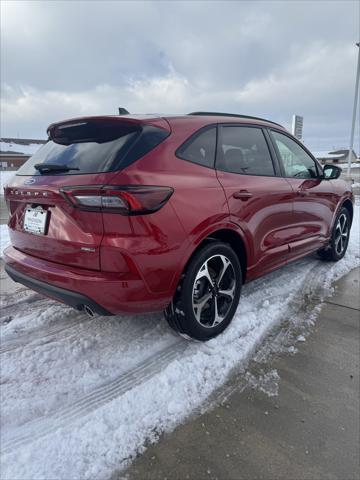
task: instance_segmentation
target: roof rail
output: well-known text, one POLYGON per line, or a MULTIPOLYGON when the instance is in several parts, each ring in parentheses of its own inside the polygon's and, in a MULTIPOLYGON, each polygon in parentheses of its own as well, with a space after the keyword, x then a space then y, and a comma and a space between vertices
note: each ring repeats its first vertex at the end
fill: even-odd
POLYGON ((258 120, 267 122, 281 127, 284 128, 283 126, 277 123, 263 118, 252 116, 236 114, 227 113, 215 112, 204 112, 198 111, 200 112, 192 112, 187 115, 204 116, 217 116, 234 117, 248 119, 258 120))

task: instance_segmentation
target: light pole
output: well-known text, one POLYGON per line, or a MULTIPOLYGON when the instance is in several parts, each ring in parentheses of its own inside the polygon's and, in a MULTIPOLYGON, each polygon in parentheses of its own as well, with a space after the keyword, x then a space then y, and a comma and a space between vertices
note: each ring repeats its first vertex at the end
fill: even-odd
POLYGON ((351 172, 351 162, 354 140, 354 136, 356 119, 356 115, 358 100, 359 88, 360 66, 360 42, 356 43, 356 45, 358 48, 358 54, 357 69, 355 87, 354 103, 353 106, 352 125, 350 139, 349 151, 348 156, 348 160, 347 175, 350 180, 351 172))

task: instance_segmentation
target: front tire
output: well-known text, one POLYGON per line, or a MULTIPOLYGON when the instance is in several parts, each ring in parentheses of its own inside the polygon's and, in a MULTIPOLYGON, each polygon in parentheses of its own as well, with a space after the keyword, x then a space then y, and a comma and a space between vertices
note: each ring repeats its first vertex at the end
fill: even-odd
POLYGON ((348 245, 350 233, 351 223, 351 218, 348 210, 344 206, 340 211, 335 221, 332 232, 330 240, 328 246, 322 249, 318 252, 321 258, 326 261, 338 261, 343 258, 346 252, 348 245))
POLYGON ((222 242, 213 241, 194 254, 188 265, 176 292, 172 303, 168 306, 164 313, 170 326, 179 333, 197 340, 206 341, 220 334, 230 323, 236 311, 239 301, 242 283, 242 275, 240 263, 237 256, 230 246, 222 242))

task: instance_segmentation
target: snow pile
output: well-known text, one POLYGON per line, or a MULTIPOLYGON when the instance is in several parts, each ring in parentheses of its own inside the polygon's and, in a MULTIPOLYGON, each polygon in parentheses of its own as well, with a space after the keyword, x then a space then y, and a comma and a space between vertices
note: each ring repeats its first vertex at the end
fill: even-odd
MULTIPOLYGON (((223 384, 233 369, 245 368, 259 346, 267 342, 269 348, 281 348, 281 325, 292 324, 302 332, 295 337, 299 342, 305 339, 307 326, 315 320, 321 301, 331 293, 331 283, 360 264, 359 209, 357 205, 348 252, 339 263, 325 263, 313 256, 302 259, 245 286, 237 313, 229 328, 219 337, 204 344, 186 341, 172 333, 160 315, 116 317, 88 319, 81 314, 23 289, 7 298, 3 311, 2 341, 0 350, 2 371, 1 405, 2 435, 2 479, 77 479, 108 478, 113 471, 126 466, 136 454, 144 450, 146 442, 156 440, 161 432, 170 430, 205 403, 210 395, 223 384), (270 341, 266 340, 273 329, 280 329, 279 334, 270 341)), ((277 373, 272 371, 251 381, 270 394, 276 394, 277 373)), ((265 351, 260 349, 256 355, 259 359, 265 351)))
POLYGON ((17 172, 15 171, 10 171, 0 170, 0 195, 4 195, 4 188, 15 174, 17 172))
POLYGON ((12 153, 20 153, 26 155, 33 155, 42 145, 43 144, 34 143, 24 144, 18 143, 15 141, 11 143, 0 140, 0 150, 1 152, 12 153))

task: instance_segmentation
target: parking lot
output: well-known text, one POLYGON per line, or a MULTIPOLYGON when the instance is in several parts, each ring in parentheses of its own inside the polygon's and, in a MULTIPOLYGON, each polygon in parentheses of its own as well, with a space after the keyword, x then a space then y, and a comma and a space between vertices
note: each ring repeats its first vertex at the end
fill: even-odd
POLYGON ((237 314, 229 329, 221 336, 204 344, 183 340, 170 330, 161 315, 98 317, 90 319, 83 314, 45 298, 9 280, 1 268, 1 333, 2 475, 6 478, 122 478, 123 471, 137 458, 126 474, 132 478, 144 478, 144 471, 151 472, 151 478, 288 478, 290 472, 304 472, 302 478, 356 478, 358 364, 358 270, 352 270, 360 263, 359 213, 357 205, 349 249, 344 259, 336 264, 323 263, 314 255, 291 264, 245 286, 237 314), (160 439, 159 444, 152 447, 141 457, 146 446, 160 439), (334 297, 334 281, 343 277, 336 289, 334 297), (175 468, 179 476, 170 476, 175 468), (177 427, 174 433, 163 435, 177 427))

